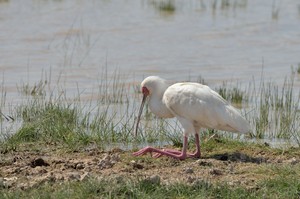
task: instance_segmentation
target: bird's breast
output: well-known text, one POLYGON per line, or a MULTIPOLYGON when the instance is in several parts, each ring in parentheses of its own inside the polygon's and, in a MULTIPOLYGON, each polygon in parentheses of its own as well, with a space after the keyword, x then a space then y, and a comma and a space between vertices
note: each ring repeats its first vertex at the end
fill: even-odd
POLYGON ((151 98, 149 101, 149 105, 150 111, 156 115, 157 116, 163 118, 170 118, 174 117, 173 113, 170 111, 162 100, 163 99, 151 98))

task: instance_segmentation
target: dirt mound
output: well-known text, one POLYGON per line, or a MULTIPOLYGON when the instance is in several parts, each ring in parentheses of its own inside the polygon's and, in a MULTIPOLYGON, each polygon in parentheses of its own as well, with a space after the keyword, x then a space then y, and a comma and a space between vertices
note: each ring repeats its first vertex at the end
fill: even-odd
POLYGON ((207 180, 211 182, 225 182, 232 186, 239 185, 245 186, 251 188, 255 187, 257 181, 269 177, 267 173, 259 172, 259 165, 276 164, 299 164, 299 159, 294 157, 281 157, 270 154, 257 152, 253 155, 239 152, 214 154, 198 159, 189 159, 181 161, 165 157, 157 158, 153 158, 149 155, 141 157, 133 157, 130 152, 125 152, 119 149, 115 149, 111 151, 106 152, 95 150, 70 153, 53 152, 49 153, 41 152, 31 152, 27 151, 19 152, 13 152, 5 154, 1 154, 0 167, 0 186, 11 189, 25 189, 37 186, 43 183, 59 183, 67 181, 81 181, 90 178, 110 178, 120 180, 136 178, 148 180, 161 183, 170 183, 179 182, 194 183, 200 180, 207 180))

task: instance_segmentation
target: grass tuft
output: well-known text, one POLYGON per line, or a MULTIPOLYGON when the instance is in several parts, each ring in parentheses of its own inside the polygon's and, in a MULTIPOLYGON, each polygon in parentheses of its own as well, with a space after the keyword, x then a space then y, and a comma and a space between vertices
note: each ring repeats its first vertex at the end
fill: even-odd
POLYGON ((232 103, 236 104, 240 104, 240 106, 243 102, 247 103, 248 102, 248 98, 246 92, 241 90, 239 87, 240 86, 228 86, 227 83, 223 82, 223 85, 221 87, 217 88, 217 92, 225 99, 231 102, 232 103))
POLYGON ((175 1, 173 0, 163 0, 161 1, 153 1, 151 2, 154 7, 155 8, 159 11, 164 13, 173 14, 176 10, 175 1))
MULTIPOLYGON (((174 119, 162 120, 154 116, 150 111, 147 104, 143 116, 143 120, 138 137, 133 137, 133 131, 136 120, 135 118, 140 99, 136 99, 135 86, 127 83, 123 78, 117 70, 110 80, 105 72, 99 82, 98 92, 92 95, 97 97, 89 101, 81 100, 81 92, 73 99, 68 99, 66 95, 66 91, 56 86, 56 90, 50 90, 51 86, 44 80, 34 86, 25 85, 18 91, 25 94, 24 100, 18 107, 14 108, 13 118, 22 125, 15 133, 5 135, 4 119, 0 120, 2 132, 1 148, 7 145, 5 152, 9 148, 14 149, 23 142, 42 142, 50 144, 62 144, 68 148, 80 147, 91 144, 95 144, 102 147, 118 143, 124 144, 125 146, 132 142, 136 143, 172 144, 178 147, 182 147, 182 132, 181 125, 174 119)), ((300 96, 295 96, 293 84, 294 79, 286 80, 283 86, 279 87, 273 83, 265 83, 262 77, 262 81, 258 89, 254 86, 255 82, 243 90, 240 84, 229 84, 225 83, 220 87, 216 89, 222 96, 236 106, 241 107, 247 112, 245 116, 251 124, 253 128, 253 136, 260 139, 264 138, 293 140, 299 147, 300 143, 300 114, 299 110, 300 96)), ((202 133, 202 137, 210 137, 215 134, 219 136, 230 135, 232 139, 235 138, 232 134, 210 130, 202 133)), ((5 91, 2 91, 1 106, 5 106, 5 91)), ((201 77, 198 81, 205 82, 201 77)))
POLYGON ((4 189, 0 193, 0 198, 84 198, 153 198, 154 194, 156 198, 265 198, 267 195, 267 198, 299 198, 299 193, 300 181, 295 175, 294 177, 289 175, 290 179, 280 174, 280 176, 263 181, 258 183, 258 185, 252 189, 248 189, 241 187, 236 187, 232 188, 226 184, 220 184, 214 185, 205 180, 198 180, 191 184, 176 183, 174 184, 159 184, 144 180, 124 180, 102 179, 98 180, 94 179, 90 179, 78 182, 68 182, 61 184, 58 183, 54 184, 50 183, 41 185, 37 188, 33 188, 26 191, 19 190, 12 192, 4 189))

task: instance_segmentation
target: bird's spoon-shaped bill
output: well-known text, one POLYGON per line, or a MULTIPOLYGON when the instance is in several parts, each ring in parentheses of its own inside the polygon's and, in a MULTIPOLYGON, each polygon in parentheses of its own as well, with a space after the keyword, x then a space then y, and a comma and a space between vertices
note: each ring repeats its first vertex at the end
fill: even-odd
POLYGON ((138 115, 136 127, 135 132, 135 136, 137 136, 138 129, 141 116, 143 109, 147 96, 147 95, 144 94, 143 97, 140 107, 138 115))

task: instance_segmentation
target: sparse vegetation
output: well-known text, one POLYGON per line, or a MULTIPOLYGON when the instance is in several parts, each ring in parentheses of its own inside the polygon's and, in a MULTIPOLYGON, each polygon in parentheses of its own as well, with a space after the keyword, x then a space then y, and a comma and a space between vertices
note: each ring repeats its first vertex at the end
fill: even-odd
POLYGON ((240 187, 234 188, 230 188, 230 186, 225 184, 214 185, 204 180, 190 185, 183 183, 179 183, 167 185, 155 184, 144 180, 120 182, 113 180, 97 180, 93 179, 80 182, 69 182, 61 185, 55 184, 49 184, 43 185, 38 189, 31 189, 27 192, 18 191, 11 193, 4 191, 0 193, 1 198, 51 198, 130 198, 153 198, 153 196, 160 198, 239 198, 264 198, 267 194, 267 198, 297 198, 299 195, 299 189, 300 183, 298 178, 294 176, 290 179, 284 176, 279 176, 279 177, 261 182, 257 191, 240 187))
POLYGON ((176 1, 172 0, 154 1, 156 0, 152 1, 151 2, 151 3, 153 6, 155 8, 160 12, 167 14, 173 14, 176 10, 175 2, 176 1))
MULTIPOLYGON (((84 151, 92 147, 98 150, 102 150, 114 145, 122 144, 128 149, 135 149, 138 144, 166 145, 170 144, 174 147, 182 147, 182 133, 180 125, 174 119, 164 120, 155 117, 147 110, 144 114, 144 122, 137 138, 132 135, 135 121, 135 113, 140 100, 135 98, 137 94, 136 85, 122 83, 119 72, 111 79, 107 79, 106 75, 101 79, 95 101, 82 101, 80 94, 73 99, 69 99, 63 89, 51 90, 51 86, 44 80, 33 86, 28 85, 19 87, 19 92, 26 98, 19 106, 14 108, 12 114, 15 121, 0 120, 2 130, 0 152, 6 154, 22 151, 24 146, 31 146, 25 149, 38 152, 43 150, 39 146, 45 147, 52 151, 54 146, 65 151, 84 151), (13 133, 8 134, 3 122, 13 124, 17 121, 21 121, 20 129, 13 133)), ((22 191, 17 189, 12 190, 1 187, 1 172, 0 176, 1 198, 29 197, 33 198, 44 197, 54 198, 75 197, 81 198, 94 197, 123 198, 127 197, 138 198, 142 197, 149 198, 154 194, 163 198, 172 198, 176 197, 187 198, 193 197, 236 198, 242 196, 246 198, 262 197, 267 196, 281 198, 296 198, 299 194, 299 180, 295 177, 300 173, 297 166, 271 164, 257 167, 254 172, 258 175, 272 171, 275 176, 271 178, 263 178, 254 183, 252 188, 239 185, 232 186, 224 181, 217 183, 205 179, 201 179, 192 183, 179 182, 166 184, 162 183, 152 184, 146 181, 143 177, 129 178, 121 183, 115 179, 90 178, 77 182, 62 182, 59 188, 57 183, 50 182, 22 191)), ((259 89, 255 87, 255 82, 242 89, 241 85, 224 84, 216 89, 225 99, 243 108, 246 116, 253 128, 253 137, 258 138, 278 138, 293 141, 300 145, 299 123, 300 119, 298 107, 300 99, 293 91, 293 80, 286 81, 281 89, 273 83, 261 82, 259 89)), ((267 160, 252 154, 271 150, 271 154, 278 156, 284 152, 280 149, 262 148, 249 152, 255 144, 242 144, 234 139, 232 134, 209 130, 201 134, 202 150, 205 158, 221 161, 244 161, 254 164, 263 164, 267 160)), ((1 107, 5 106, 5 94, 2 88, 1 107)), ((190 138, 190 147, 194 147, 192 138, 190 138)), ((285 153, 294 153, 293 150, 286 150, 285 153)), ((142 157, 139 161, 151 161, 142 157)), ((296 159, 292 164, 298 164, 296 159)), ((155 164, 160 164, 158 159, 155 164)))
MULTIPOLYGON (((99 88, 98 92, 92 95, 97 96, 96 100, 88 102, 81 100, 80 94, 73 100, 67 99, 66 93, 63 89, 55 90, 51 90, 47 80, 42 80, 33 86, 26 85, 19 87, 19 92, 24 95, 25 99, 22 104, 14 109, 13 118, 17 121, 22 121, 21 127, 14 133, 8 136, 4 128, 2 132, 3 142, 2 146, 7 146, 11 144, 11 148, 15 148, 19 143, 29 141, 43 141, 49 143, 62 143, 70 147, 76 143, 77 147, 93 143, 103 146, 103 144, 136 142, 156 143, 169 142, 176 145, 180 145, 182 131, 176 120, 161 120, 153 116, 147 108, 143 116, 148 123, 144 123, 145 128, 136 139, 131 135, 135 120, 135 112, 140 101, 136 98, 136 85, 124 84, 120 75, 117 71, 111 80, 104 74, 99 82, 99 88)), ((257 138, 277 138, 296 141, 298 145, 300 144, 299 119, 299 114, 298 105, 300 101, 300 96, 296 96, 293 92, 293 80, 287 80, 281 89, 273 83, 261 82, 259 88, 257 89, 254 82, 242 91, 240 83, 232 84, 224 83, 215 90, 224 98, 238 107, 246 107, 244 112, 248 112, 245 115, 253 127, 253 136, 257 138)), ((2 95, 2 106, 4 106, 5 94, 3 90, 2 95)), ((202 78, 200 82, 205 82, 202 78)), ((5 121, 1 119, 1 124, 5 121)))
POLYGON ((59 145, 28 143, 23 145, 18 151, 2 154, 0 173, 0 198, 142 198, 150 198, 154 196, 162 198, 195 198, 199 197, 218 198, 262 198, 266 195, 270 198, 298 198, 300 182, 298 177, 300 173, 299 164, 299 150, 294 148, 284 149, 273 149, 263 144, 246 143, 222 138, 215 138, 203 142, 202 154, 203 158, 199 160, 189 159, 185 161, 179 161, 168 158, 162 158, 156 159, 149 156, 133 157, 130 152, 114 149, 107 152, 102 152, 95 148, 87 148, 73 152, 62 151, 59 145), (98 166, 107 157, 118 157, 113 165, 106 167, 98 166), (32 165, 37 156, 44 158, 46 162, 39 166, 32 165), (23 176, 31 176, 30 180, 23 176))
POLYGON ((248 96, 247 96, 245 91, 243 91, 238 87, 240 86, 228 86, 226 82, 224 82, 222 86, 218 88, 217 89, 216 91, 225 99, 232 103, 241 105, 243 103, 241 102, 248 103, 248 96))
MULTIPOLYGON (((255 120, 253 124, 255 125, 256 136, 259 138, 283 138, 289 140, 296 137, 300 137, 299 114, 298 107, 300 96, 294 95, 293 92, 293 80, 286 80, 282 88, 279 87, 271 83, 262 83, 258 96, 259 100, 253 101, 256 103, 255 110, 250 116, 255 120)), ((252 100, 256 97, 253 95, 252 100)))

